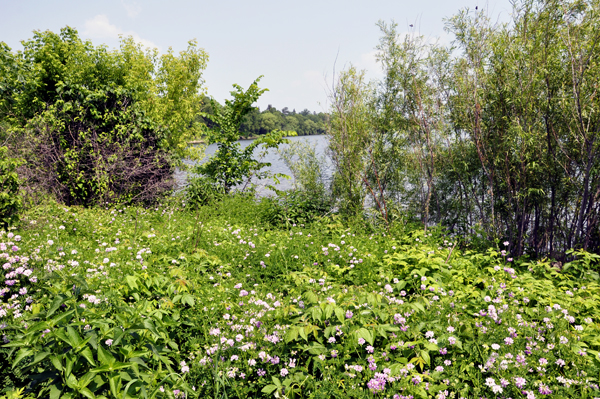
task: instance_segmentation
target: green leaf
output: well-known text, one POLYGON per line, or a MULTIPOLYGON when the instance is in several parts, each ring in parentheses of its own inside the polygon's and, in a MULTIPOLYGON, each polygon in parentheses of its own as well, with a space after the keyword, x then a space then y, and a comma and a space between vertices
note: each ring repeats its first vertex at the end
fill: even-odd
POLYGON ((139 289, 138 285, 137 284, 137 277, 129 275, 125 277, 125 280, 127 284, 132 290, 135 289, 139 289))
POLYGON ((39 352, 37 353, 36 353, 32 362, 27 365, 27 367, 29 367, 36 364, 40 362, 50 355, 52 354, 49 352, 39 352))
POLYGON ((87 347, 79 353, 92 365, 95 366, 95 363, 92 351, 91 350, 89 347, 87 347))
POLYGON ((57 295, 53 301, 50 308, 47 313, 45 317, 49 317, 54 314, 63 303, 65 298, 65 297, 61 295, 57 295))
POLYGON ((364 328, 360 328, 357 332, 357 338, 362 338, 364 339, 372 345, 373 345, 374 341, 374 338, 370 331, 364 328))
POLYGON ((26 357, 30 356, 33 354, 33 350, 28 348, 23 348, 21 349, 20 349, 16 356, 14 361, 13 362, 12 368, 14 369, 18 363, 26 357))
POLYGON ((108 365, 108 366, 113 365, 116 361, 116 360, 112 354, 106 350, 101 346, 99 346, 98 349, 98 361, 100 362, 101 366, 108 365))
POLYGON ((273 384, 270 384, 263 387, 264 388, 260 391, 267 394, 270 394, 277 390, 277 386, 273 384))
POLYGON ((63 370, 63 368, 61 360, 57 355, 53 355, 49 357, 51 361, 54 366, 59 372, 63 370))
POLYGON ((188 293, 184 293, 182 299, 182 303, 187 304, 191 307, 192 307, 195 305, 195 301, 194 297, 190 294, 188 293))
POLYGON ((67 330, 68 340, 69 344, 74 348, 79 348, 82 343, 83 340, 77 331, 70 326, 67 326, 67 330))
POLYGON ((421 357, 428 366, 430 363, 430 357, 428 351, 424 350, 423 349, 420 353, 421 357))
POLYGON ((303 326, 305 327, 300 327, 298 331, 300 336, 306 341, 308 342, 308 333, 310 333, 306 330, 310 327, 306 326, 303 326))
POLYGON ((343 324, 345 320, 345 314, 344 310, 340 307, 335 307, 334 311, 339 321, 343 324))
POLYGON ((285 342, 288 343, 288 342, 296 340, 298 338, 299 330, 298 332, 299 328, 296 326, 292 326, 288 331, 285 336, 285 342))
POLYGON ((61 395, 62 391, 62 389, 60 389, 58 384, 54 384, 50 386, 50 399, 59 399, 61 395))

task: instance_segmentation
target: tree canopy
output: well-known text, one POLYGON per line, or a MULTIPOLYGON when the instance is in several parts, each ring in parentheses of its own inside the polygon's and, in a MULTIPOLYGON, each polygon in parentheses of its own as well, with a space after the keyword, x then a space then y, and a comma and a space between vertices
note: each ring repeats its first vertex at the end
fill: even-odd
POLYGON ((187 142, 198 126, 194 119, 198 112, 202 96, 202 74, 209 56, 191 40, 187 49, 177 55, 170 49, 160 56, 156 50, 145 50, 130 37, 122 38, 120 48, 112 50, 80 39, 75 29, 66 26, 59 33, 35 31, 33 38, 22 42, 23 50, 14 52, 4 43, 0 43, 0 135, 10 142, 13 150, 28 160, 30 181, 55 181, 51 189, 68 203, 87 203, 147 197, 149 185, 166 189, 173 165, 188 154, 187 142), (38 173, 49 169, 49 174, 38 173))

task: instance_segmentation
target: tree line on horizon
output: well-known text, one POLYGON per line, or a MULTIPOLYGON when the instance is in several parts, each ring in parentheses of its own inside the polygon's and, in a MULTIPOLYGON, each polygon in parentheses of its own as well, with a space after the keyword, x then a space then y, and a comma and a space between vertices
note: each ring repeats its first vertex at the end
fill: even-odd
MULTIPOLYGON (((309 111, 308 109, 298 112, 294 109, 290 111, 287 106, 279 110, 269 104, 262 112, 259 107, 254 107, 243 117, 240 127, 240 132, 243 137, 255 137, 267 134, 274 130, 291 131, 296 132, 298 136, 315 135, 321 135, 327 132, 328 113, 309 111)), ((217 127, 208 115, 214 115, 213 104, 222 107, 223 105, 205 96, 202 102, 201 110, 200 114, 196 117, 196 121, 204 125, 210 130, 214 130, 217 127)))

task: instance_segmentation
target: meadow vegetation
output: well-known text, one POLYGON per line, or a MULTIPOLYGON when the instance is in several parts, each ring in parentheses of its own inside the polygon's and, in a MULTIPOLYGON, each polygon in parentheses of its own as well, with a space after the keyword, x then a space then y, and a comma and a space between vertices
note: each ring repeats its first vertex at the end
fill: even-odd
POLYGON ((395 24, 379 23, 383 36, 377 49, 384 79, 367 83, 364 72, 351 67, 340 73, 332 88, 327 130, 334 177, 325 179, 325 162, 308 143, 290 143, 276 126, 243 150, 239 142, 243 126, 257 114, 253 105, 264 91, 255 80, 246 90, 235 84, 231 100, 202 108, 202 74, 208 55, 193 42, 179 55, 144 50, 127 37, 117 51, 91 45, 68 26, 58 34, 37 31, 18 53, 0 42, 0 253, 3 277, 0 286, 0 398, 386 398, 390 399, 545 398, 600 398, 600 156, 598 90, 600 4, 596 1, 525 0, 515 4, 512 24, 494 25, 483 11, 463 11, 446 22, 456 47, 437 46, 414 34, 398 35, 395 24), (276 148, 294 176, 294 190, 258 199, 251 178, 279 177, 260 156, 276 148), (213 157, 194 167, 185 190, 173 191, 173 170, 195 151, 186 142, 201 133, 219 148, 213 157))
POLYGON ((387 230, 362 223, 342 224, 338 217, 325 217, 308 224, 300 217, 295 224, 270 223, 265 217, 273 212, 270 201, 256 202, 252 196, 226 196, 221 202, 193 209, 181 197, 154 207, 81 208, 49 203, 24 214, 20 227, 1 234, 4 280, 0 308, 3 345, 1 352, 1 383, 5 390, 22 392, 8 397, 302 397, 470 398, 475 397, 597 397, 600 347, 598 255, 580 252, 559 270, 549 260, 507 259, 510 242, 485 250, 473 248, 474 243, 458 243, 441 229, 424 230, 415 224, 387 230))

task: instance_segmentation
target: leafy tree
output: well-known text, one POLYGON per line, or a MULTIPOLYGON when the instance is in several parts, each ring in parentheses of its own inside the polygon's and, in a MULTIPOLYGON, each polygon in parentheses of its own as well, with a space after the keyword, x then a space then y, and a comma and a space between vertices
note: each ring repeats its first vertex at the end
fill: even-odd
POLYGON ((49 31, 35 32, 33 38, 23 42, 24 50, 14 53, 3 42, 0 46, 0 117, 3 121, 3 135, 10 138, 10 149, 27 160, 24 171, 29 183, 45 188, 67 203, 88 205, 109 201, 149 200, 169 188, 174 164, 188 154, 187 140, 194 135, 193 117, 198 113, 202 69, 206 66, 207 54, 193 43, 176 57, 171 50, 159 56, 156 50, 145 51, 130 38, 124 38, 119 49, 111 50, 80 39, 76 30, 66 27, 58 34, 49 31))
MULTIPOLYGON (((295 132, 286 132, 275 129, 253 141, 250 145, 243 149, 238 141, 241 136, 240 127, 245 116, 252 112, 254 103, 267 89, 258 88, 259 76, 245 92, 241 86, 233 84, 235 90, 231 92, 233 100, 225 100, 224 106, 219 106, 217 102, 211 99, 214 114, 204 114, 203 116, 211 120, 218 127, 209 134, 209 144, 218 143, 218 151, 206 162, 197 166, 195 171, 220 185, 227 194, 232 188, 244 182, 248 182, 251 177, 263 178, 271 176, 270 172, 262 171, 263 168, 270 166, 270 163, 254 159, 254 150, 260 147, 264 152, 270 148, 276 148, 279 144, 288 142, 283 136, 288 135, 295 135, 295 132)), ((276 178, 284 175, 276 174, 276 178)))

